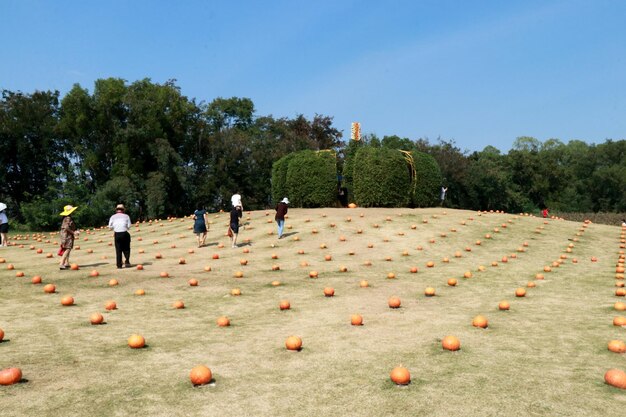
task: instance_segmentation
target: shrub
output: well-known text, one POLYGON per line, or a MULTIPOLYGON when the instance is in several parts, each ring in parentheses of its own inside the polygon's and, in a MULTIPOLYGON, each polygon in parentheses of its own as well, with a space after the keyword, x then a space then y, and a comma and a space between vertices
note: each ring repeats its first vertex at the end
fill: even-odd
POLYGON ((288 165, 286 179, 287 196, 290 200, 292 205, 298 207, 322 207, 335 205, 337 200, 337 184, 336 155, 331 151, 315 151, 306 150, 293 154, 289 161, 288 165))
POLYGON ((283 198, 288 195, 287 182, 287 172, 289 163, 295 154, 291 153, 284 156, 278 160, 273 163, 272 168, 271 184, 272 188, 272 198, 274 202, 278 202, 283 198))
POLYGON ((412 151, 411 155, 413 159, 415 168, 414 189, 412 193, 412 204, 417 207, 427 207, 435 205, 438 201, 440 188, 442 183, 442 177, 439 165, 433 157, 425 153, 417 151, 412 151))
POLYGON ((359 206, 368 207, 374 206, 381 207, 399 207, 408 205, 410 197, 410 177, 406 162, 402 153, 397 150, 385 148, 375 148, 368 145, 358 150, 354 159, 353 170, 353 178, 354 200, 359 206))

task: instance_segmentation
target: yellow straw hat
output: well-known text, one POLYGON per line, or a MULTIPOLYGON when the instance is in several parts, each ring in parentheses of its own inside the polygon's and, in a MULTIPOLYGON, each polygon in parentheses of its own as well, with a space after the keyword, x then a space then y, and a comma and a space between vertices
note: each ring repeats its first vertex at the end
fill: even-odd
POLYGON ((62 216, 67 216, 74 212, 74 211, 78 208, 71 205, 68 205, 64 206, 64 211, 59 214, 62 216))

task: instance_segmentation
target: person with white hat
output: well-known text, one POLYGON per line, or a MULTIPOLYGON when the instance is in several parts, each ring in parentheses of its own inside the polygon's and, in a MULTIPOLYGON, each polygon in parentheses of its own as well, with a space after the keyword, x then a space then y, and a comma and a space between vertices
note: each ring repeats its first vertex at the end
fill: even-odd
POLYGON ((124 266, 127 268, 131 266, 129 259, 130 257, 130 251, 131 237, 128 231, 132 224, 129 216, 125 212, 125 208, 123 204, 118 204, 116 207, 116 213, 111 216, 109 222, 108 227, 114 231, 114 238, 116 253, 116 262, 118 270, 122 268, 122 254, 124 255, 125 261, 124 266))
POLYGON ((5 203, 0 203, 0 246, 4 247, 8 246, 7 239, 7 234, 9 230, 8 218, 6 212, 7 207, 5 203))
POLYGON ((71 214, 78 208, 71 205, 66 205, 63 212, 60 213, 61 216, 64 216, 61 227, 60 234, 60 245, 61 247, 59 253, 61 257, 59 265, 61 270, 67 269, 70 265, 69 260, 70 253, 74 245, 75 238, 80 234, 75 223, 71 216, 71 214))
POLYGON ((276 208, 276 212, 275 219, 277 223, 278 227, 278 239, 282 238, 284 226, 285 218, 286 213, 287 215, 289 201, 287 197, 285 197, 277 204, 276 208))

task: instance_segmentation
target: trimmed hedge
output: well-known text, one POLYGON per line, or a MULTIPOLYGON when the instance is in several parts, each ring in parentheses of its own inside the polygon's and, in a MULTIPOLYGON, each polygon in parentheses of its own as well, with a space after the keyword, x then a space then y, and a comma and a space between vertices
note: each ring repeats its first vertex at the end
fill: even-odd
POLYGON ((402 153, 397 150, 385 148, 375 148, 368 145, 358 150, 355 156, 353 164, 353 189, 355 202, 361 207, 400 207, 407 206, 410 200, 410 191, 411 180, 406 161, 402 153))
POLYGON ((278 160, 273 163, 272 168, 271 184, 272 188, 272 198, 274 202, 278 202, 283 198, 288 195, 287 182, 287 175, 288 165, 290 161, 293 157, 295 153, 291 153, 284 156, 278 160))
POLYGON ((415 179, 416 183, 414 192, 412 194, 412 204, 416 207, 430 207, 438 204, 440 188, 442 183, 442 177, 439 165, 433 157, 425 153, 414 150, 411 154, 413 158, 415 167, 416 174, 415 179))
MULTIPOLYGON (((324 207, 336 205, 337 199, 337 176, 336 157, 334 153, 330 151, 317 151, 305 150, 293 154, 289 160, 287 165, 286 184, 287 194, 280 195, 280 198, 287 196, 290 201, 290 205, 296 207, 324 207)), ((272 194, 275 195, 273 188, 272 194)))

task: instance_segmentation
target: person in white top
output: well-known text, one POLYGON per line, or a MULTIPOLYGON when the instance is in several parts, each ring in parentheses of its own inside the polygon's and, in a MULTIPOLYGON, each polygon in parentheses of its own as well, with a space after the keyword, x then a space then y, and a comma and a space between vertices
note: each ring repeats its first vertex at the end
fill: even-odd
POLYGON ((242 198, 238 191, 231 197, 231 201, 232 207, 241 207, 242 212, 243 211, 242 198))
POLYGON ((7 207, 5 203, 0 203, 0 246, 4 247, 8 246, 7 240, 7 236, 9 229, 8 218, 6 212, 7 207))
POLYGON ((108 227, 114 231, 114 238, 116 253, 116 261, 118 270, 122 268, 122 253, 125 259, 124 266, 128 268, 131 266, 129 259, 130 259, 130 249, 131 237, 128 231, 131 226, 131 221, 129 216, 125 212, 125 208, 123 204, 118 204, 116 207, 116 213, 110 217, 108 227))

